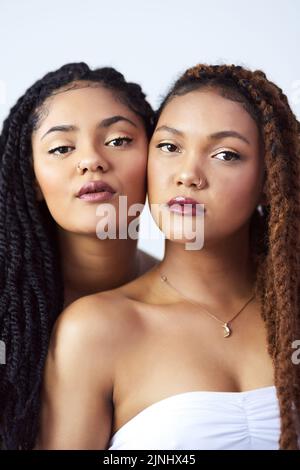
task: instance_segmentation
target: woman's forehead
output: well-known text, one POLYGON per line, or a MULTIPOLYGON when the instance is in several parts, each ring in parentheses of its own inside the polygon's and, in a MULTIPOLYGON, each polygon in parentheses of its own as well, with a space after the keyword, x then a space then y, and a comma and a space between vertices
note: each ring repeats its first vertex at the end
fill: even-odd
POLYGON ((136 114, 120 100, 117 94, 107 88, 100 86, 95 87, 85 86, 68 88, 50 96, 43 104, 38 112, 39 116, 39 122, 36 128, 37 132, 42 132, 45 126, 56 125, 60 120, 59 124, 69 123, 73 124, 85 121, 98 121, 109 117, 113 115, 123 115, 127 116, 139 125, 139 120, 136 114))
POLYGON ((186 93, 186 94, 173 97, 166 105, 163 110, 158 121, 157 128, 162 125, 174 127, 185 132, 196 129, 209 132, 224 130, 234 130, 254 136, 258 134, 257 124, 244 107, 242 103, 224 97, 216 91, 208 90, 199 90, 186 93))

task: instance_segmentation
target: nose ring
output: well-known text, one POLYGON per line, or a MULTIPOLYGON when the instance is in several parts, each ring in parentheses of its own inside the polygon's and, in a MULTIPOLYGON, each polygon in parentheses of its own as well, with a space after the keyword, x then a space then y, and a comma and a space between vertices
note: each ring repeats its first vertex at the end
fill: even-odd
POLYGON ((199 189, 201 189, 202 186, 204 181, 202 180, 204 179, 200 179, 197 185, 195 186, 199 189))

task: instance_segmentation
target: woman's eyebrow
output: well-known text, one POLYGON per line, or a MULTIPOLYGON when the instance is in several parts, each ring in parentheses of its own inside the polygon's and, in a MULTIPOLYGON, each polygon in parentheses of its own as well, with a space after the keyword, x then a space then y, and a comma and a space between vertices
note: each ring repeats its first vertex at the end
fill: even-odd
POLYGON ((183 135, 183 132, 175 128, 174 128, 164 125, 161 126, 155 129, 155 132, 164 131, 166 131, 172 133, 176 135, 183 135))
MULTIPOLYGON (((111 117, 103 119, 99 124, 98 127, 101 128, 107 128, 116 123, 120 121, 124 121, 128 123, 137 128, 137 126, 133 121, 128 118, 124 116, 118 115, 116 115, 111 117)), ((50 128, 41 138, 41 140, 47 135, 50 133, 55 132, 70 132, 77 131, 79 127, 72 125, 58 125, 50 128)))
POLYGON ((137 128, 137 126, 133 121, 126 117, 121 115, 116 115, 105 119, 100 122, 99 127, 102 128, 106 128, 120 121, 124 121, 127 122, 137 128))
MULTIPOLYGON (((223 138, 232 137, 237 138, 243 141, 249 145, 250 145, 250 143, 247 138, 243 136, 243 135, 236 131, 226 130, 222 131, 219 131, 209 135, 208 138, 211 140, 218 140, 223 138)), ((175 128, 164 125, 162 125, 155 130, 155 132, 164 131, 172 133, 176 135, 183 136, 184 134, 183 132, 175 128)))
POLYGON ((209 139, 214 140, 218 140, 223 138, 232 137, 237 138, 243 141, 249 145, 250 145, 250 143, 247 138, 243 136, 243 135, 236 131, 224 130, 225 131, 221 131, 211 134, 209 137, 209 139))
POLYGON ((78 130, 78 129, 76 126, 72 125, 59 125, 51 127, 43 136, 42 136, 40 140, 43 140, 45 136, 49 134, 49 133, 61 131, 62 132, 70 132, 78 130))

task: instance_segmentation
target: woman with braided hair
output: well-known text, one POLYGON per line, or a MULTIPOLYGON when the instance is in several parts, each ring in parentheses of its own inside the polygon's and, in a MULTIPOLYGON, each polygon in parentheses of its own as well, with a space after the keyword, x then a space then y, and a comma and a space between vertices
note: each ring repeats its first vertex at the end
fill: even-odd
MULTIPOLYGON (((126 196, 129 204, 143 204, 145 199, 147 150, 155 116, 139 85, 126 82, 122 74, 109 67, 92 70, 84 63, 72 63, 48 74, 29 88, 12 109, 3 126, 0 143, 0 323, 1 339, 6 345, 6 364, 0 365, 0 432, 6 448, 32 448, 35 439, 41 377, 52 327, 59 313, 71 302, 84 295, 120 286, 143 273, 154 264, 154 259, 137 249, 137 239, 100 239, 96 235, 96 226, 99 219, 96 215, 96 207, 108 201, 116 210, 118 222, 118 196, 126 196)), ((121 222, 126 225, 135 217, 125 217, 121 222)))
POLYGON ((299 125, 282 91, 260 71, 250 71, 238 66, 200 64, 186 71, 176 82, 158 110, 156 128, 150 143, 148 166, 148 194, 153 218, 167 237, 165 255, 161 263, 143 276, 120 288, 79 299, 67 308, 57 321, 46 366, 40 432, 37 446, 41 448, 102 449, 297 449, 299 445, 300 367, 293 358, 295 340, 300 339, 299 287, 299 125))

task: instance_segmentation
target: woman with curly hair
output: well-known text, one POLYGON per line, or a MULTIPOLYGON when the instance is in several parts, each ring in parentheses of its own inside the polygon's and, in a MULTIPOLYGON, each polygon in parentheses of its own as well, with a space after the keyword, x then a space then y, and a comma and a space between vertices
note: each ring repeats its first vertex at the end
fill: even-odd
MULTIPOLYGON (((109 67, 92 70, 84 63, 72 63, 46 75, 27 90, 12 109, 3 126, 0 143, 0 337, 6 348, 6 364, 0 364, 0 431, 6 448, 29 448, 33 447, 38 411, 38 395, 51 329, 58 315, 67 305, 81 296, 117 287, 133 279, 154 265, 154 259, 137 249, 137 240, 132 238, 99 239, 96 208, 109 201, 114 208, 119 221, 119 196, 127 197, 128 204, 144 203, 146 188, 146 169, 148 141, 152 133, 154 114, 140 86, 126 81, 121 73, 109 67)), ((124 230, 135 217, 120 217, 124 230)))
POLYGON ((295 340, 300 339, 299 283, 299 125, 283 92, 260 71, 250 71, 235 65, 200 65, 186 71, 176 82, 158 110, 156 128, 150 143, 148 166, 148 189, 152 215, 167 238, 165 256, 161 263, 143 276, 118 289, 82 298, 70 305, 58 320, 54 330, 46 366, 40 431, 37 447, 55 449, 297 449, 299 445, 300 383, 300 367, 293 358, 295 340))

